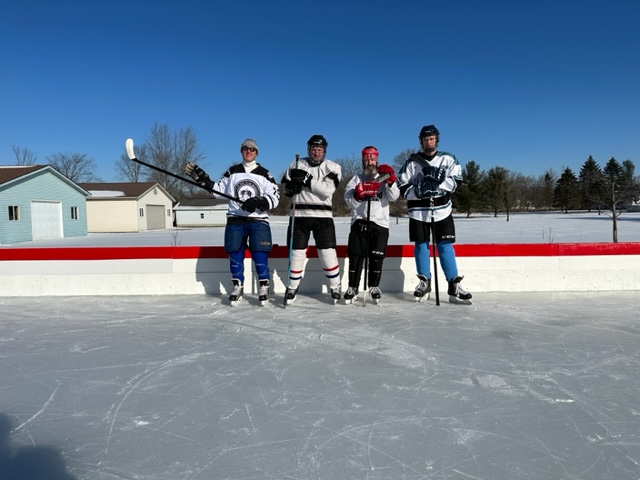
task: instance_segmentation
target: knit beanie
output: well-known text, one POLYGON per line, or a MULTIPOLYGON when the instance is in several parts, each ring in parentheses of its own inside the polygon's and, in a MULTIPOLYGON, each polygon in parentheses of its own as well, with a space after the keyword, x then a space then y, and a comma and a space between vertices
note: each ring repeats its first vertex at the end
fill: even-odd
POLYGON ((249 138, 245 139, 241 145, 241 151, 243 147, 252 147, 256 149, 256 153, 258 153, 258 148, 257 144, 254 139, 249 138))

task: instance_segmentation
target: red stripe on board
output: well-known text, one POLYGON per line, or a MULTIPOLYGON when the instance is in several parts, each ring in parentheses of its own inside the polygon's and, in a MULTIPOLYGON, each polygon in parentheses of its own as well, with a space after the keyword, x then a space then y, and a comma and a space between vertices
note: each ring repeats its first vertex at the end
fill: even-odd
MULTIPOLYGON (((222 246, 133 246, 131 247, 76 247, 44 248, 0 248, 0 261, 37 261, 142 259, 191 259, 198 258, 227 259, 227 254, 222 246)), ((640 242, 627 242, 623 243, 584 243, 522 244, 455 244, 456 255, 460 257, 512 257, 516 256, 531 257, 603 255, 640 255, 640 242)), ((413 257, 413 244, 389 245, 387 249, 387 257, 413 257)), ((288 258, 288 246, 275 245, 270 258, 288 258)), ((347 247, 340 244, 337 248, 338 258, 347 257, 347 247)), ((312 258, 317 257, 317 249, 309 246, 308 257, 312 258)), ((248 251, 246 257, 251 256, 248 251)))

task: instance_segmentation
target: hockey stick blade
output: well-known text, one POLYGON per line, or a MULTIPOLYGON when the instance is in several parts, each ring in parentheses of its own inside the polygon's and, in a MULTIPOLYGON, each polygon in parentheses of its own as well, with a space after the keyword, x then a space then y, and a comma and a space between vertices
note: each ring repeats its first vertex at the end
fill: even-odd
POLYGON ((135 156, 133 139, 127 138, 125 142, 125 146, 127 154, 130 160, 159 172, 177 179, 203 189, 209 192, 231 200, 233 200, 241 204, 244 203, 236 197, 218 191, 205 188, 201 185, 193 180, 170 172, 166 170, 140 160, 135 156))
POLYGON ((125 142, 125 146, 127 154, 130 160, 135 160, 136 158, 134 151, 134 143, 132 138, 128 138, 125 142))

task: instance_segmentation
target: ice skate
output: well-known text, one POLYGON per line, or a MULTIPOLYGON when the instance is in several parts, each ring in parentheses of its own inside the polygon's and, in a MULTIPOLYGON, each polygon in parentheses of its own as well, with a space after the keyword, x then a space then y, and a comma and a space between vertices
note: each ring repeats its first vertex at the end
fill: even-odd
POLYGON ((339 284, 335 287, 330 287, 331 296, 334 301, 335 305, 341 297, 341 284, 339 284))
POLYGON ((423 275, 418 275, 420 282, 416 287, 414 293, 415 301, 418 302, 430 298, 431 286, 431 279, 423 275))
POLYGON ((229 296, 229 299, 231 306, 235 306, 241 299, 243 295, 243 285, 238 279, 233 279, 233 285, 234 287, 229 296))
POLYGON ((345 304, 350 304, 355 301, 357 300, 358 292, 358 288, 354 287, 348 287, 348 288, 344 295, 345 304))
POLYGON ((285 300, 284 302, 285 306, 288 305, 292 304, 295 300, 297 296, 298 288, 292 289, 294 288, 288 288, 286 291, 285 296, 285 300))
POLYGON ((460 283, 464 277, 463 276, 459 276, 452 280, 448 282, 448 289, 449 303, 470 305, 471 303, 472 294, 468 292, 461 287, 460 283))
POLYGON ((382 295, 381 292, 380 288, 376 286, 369 288, 369 293, 374 303, 374 304, 378 305, 382 295))
POLYGON ((269 298, 269 280, 260 280, 259 283, 259 299, 261 306, 268 304, 269 298))

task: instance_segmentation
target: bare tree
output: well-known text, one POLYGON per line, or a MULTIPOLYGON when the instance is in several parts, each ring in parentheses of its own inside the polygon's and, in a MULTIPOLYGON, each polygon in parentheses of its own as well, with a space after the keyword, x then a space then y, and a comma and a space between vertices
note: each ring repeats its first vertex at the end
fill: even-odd
POLYGON ((76 183, 87 182, 97 182, 101 181, 99 177, 95 175, 96 163, 94 159, 83 153, 56 153, 46 157, 49 164, 72 181, 76 183))
POLYGON ((36 162, 36 154, 27 148, 21 148, 15 145, 12 147, 16 160, 16 165, 26 166, 29 165, 34 165, 36 162))
POLYGON ((334 161, 340 165, 342 170, 342 179, 332 198, 332 205, 333 211, 336 216, 344 216, 349 214, 349 210, 344 200, 346 185, 354 175, 362 171, 362 162, 359 156, 352 153, 350 157, 337 157, 334 161))
MULTIPOLYGON (((136 162, 130 160, 127 153, 123 152, 119 160, 116 161, 115 166, 118 178, 127 182, 133 183, 137 183, 141 181, 143 177, 142 165, 136 162)), ((146 151, 147 149, 145 144, 134 146, 135 153, 137 158, 142 161, 148 162, 148 157, 146 151)))
POLYGON ((394 157, 392 166, 397 173, 401 169, 412 154, 420 152, 418 148, 409 148, 402 151, 394 157))
MULTIPOLYGON (((173 133, 166 124, 161 124, 154 124, 144 145, 147 162, 152 164, 164 170, 178 174, 182 172, 185 164, 191 161, 197 163, 205 158, 204 154, 199 145, 197 137, 193 128, 189 126, 173 133)), ((147 180, 156 182, 163 186, 176 200, 180 200, 187 193, 192 191, 190 185, 175 178, 155 170, 148 170, 145 175, 147 180)))

